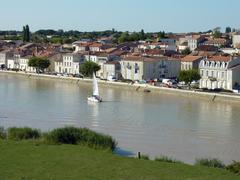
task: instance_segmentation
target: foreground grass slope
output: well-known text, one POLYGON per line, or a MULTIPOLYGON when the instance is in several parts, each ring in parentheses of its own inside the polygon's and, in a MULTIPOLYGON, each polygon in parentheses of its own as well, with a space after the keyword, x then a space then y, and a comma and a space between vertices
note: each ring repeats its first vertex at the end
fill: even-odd
POLYGON ((239 179, 239 176, 236 176, 227 171, 222 169, 210 168, 199 166, 192 166, 179 163, 170 163, 151 161, 120 157, 111 153, 108 151, 96 150, 77 145, 49 145, 38 143, 35 141, 16 141, 0 140, 0 180, 11 179, 58 179, 56 180, 65 179, 139 179, 185 179, 239 179))

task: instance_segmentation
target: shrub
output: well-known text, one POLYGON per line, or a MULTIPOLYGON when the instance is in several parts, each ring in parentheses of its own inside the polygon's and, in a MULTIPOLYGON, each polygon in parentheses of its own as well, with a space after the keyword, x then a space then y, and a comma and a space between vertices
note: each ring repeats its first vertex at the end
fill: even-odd
POLYGON ((137 158, 145 160, 149 160, 150 159, 148 155, 144 154, 140 154, 138 155, 139 157, 137 158))
POLYGON ((223 162, 219 160, 214 158, 215 159, 207 159, 204 158, 200 159, 196 159, 195 165, 200 165, 210 167, 219 168, 223 168, 226 166, 222 163, 223 162))
POLYGON ((4 128, 2 127, 0 127, 0 139, 6 139, 6 132, 4 128))
POLYGON ((155 160, 156 161, 164 162, 173 163, 180 163, 180 161, 178 161, 169 157, 161 155, 161 156, 156 157, 155 160))
POLYGON ((240 175, 240 162, 234 161, 233 162, 233 163, 227 166, 226 165, 226 169, 230 171, 231 172, 236 173, 234 174, 240 175))
POLYGON ((117 143, 112 138, 112 137, 98 133, 97 133, 86 128, 64 127, 66 128, 62 128, 56 129, 51 131, 45 135, 45 139, 47 143, 62 144, 81 144, 89 146, 95 148, 111 149, 113 151, 116 147, 117 143))
POLYGON ((39 130, 35 129, 27 128, 29 127, 19 128, 13 127, 8 129, 8 134, 7 132, 8 139, 15 140, 19 140, 32 139, 36 139, 40 138, 41 134, 39 130))

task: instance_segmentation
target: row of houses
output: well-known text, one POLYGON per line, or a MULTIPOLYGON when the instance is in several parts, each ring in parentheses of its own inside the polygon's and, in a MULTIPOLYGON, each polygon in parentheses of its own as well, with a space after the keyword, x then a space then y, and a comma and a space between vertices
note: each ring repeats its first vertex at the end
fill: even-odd
MULTIPOLYGON (((51 64, 49 71, 57 73, 68 74, 79 74, 79 70, 81 63, 88 61, 92 61, 99 64, 101 66, 101 70, 97 72, 97 76, 103 79, 107 79, 111 76, 117 79, 127 79, 137 81, 149 80, 167 78, 176 78, 182 70, 198 69, 201 75, 200 88, 216 89, 216 88, 232 90, 235 87, 240 85, 240 57, 224 56, 213 56, 207 57, 190 55, 183 57, 168 57, 144 56, 137 54, 126 54, 118 57, 116 56, 104 53, 94 53, 90 54, 78 53, 63 53, 48 57, 51 59, 51 64)), ((34 68, 28 66, 30 55, 26 56, 21 56, 10 51, 0 52, 0 64, 4 64, 8 69, 18 69, 29 72, 35 72, 34 68)))
POLYGON ((180 38, 179 37, 177 42, 174 38, 168 38, 162 39, 158 42, 146 42, 148 41, 131 42, 115 45, 105 42, 97 42, 81 41, 73 43, 74 51, 66 52, 61 52, 61 47, 53 45, 46 45, 30 43, 25 45, 13 48, 8 48, 11 50, 5 50, 0 52, 0 65, 10 69, 18 69, 29 72, 33 72, 36 70, 28 66, 28 61, 31 56, 42 56, 50 59, 51 64, 48 70, 50 72, 65 74, 79 74, 80 64, 86 61, 92 61, 100 65, 101 69, 97 72, 97 76, 103 79, 107 79, 110 77, 114 77, 117 79, 127 79, 135 81, 146 81, 155 79, 170 78, 176 78, 181 70, 198 69, 201 75, 200 86, 202 88, 207 88, 211 89, 220 88, 232 90, 236 85, 240 84, 238 77, 240 77, 239 72, 239 58, 230 56, 223 53, 219 53, 217 46, 222 43, 228 43, 220 38, 213 41, 209 38, 205 41, 207 37, 199 35, 191 35, 180 38), (179 44, 186 43, 189 47, 194 50, 190 55, 184 56, 176 52, 179 44), (221 68, 225 62, 226 65, 224 70, 221 68), (211 63, 211 67, 207 65, 211 63), (204 62, 211 62, 209 63, 202 63, 204 62), (212 67, 214 63, 216 66, 212 67))

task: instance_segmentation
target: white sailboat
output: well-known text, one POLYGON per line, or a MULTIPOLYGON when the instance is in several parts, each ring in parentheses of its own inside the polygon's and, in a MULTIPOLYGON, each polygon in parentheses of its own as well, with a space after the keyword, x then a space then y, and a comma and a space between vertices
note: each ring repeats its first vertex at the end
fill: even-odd
POLYGON ((93 102, 102 102, 102 98, 100 97, 99 92, 98 83, 94 72, 93 75, 93 95, 90 97, 88 97, 88 101, 93 102))

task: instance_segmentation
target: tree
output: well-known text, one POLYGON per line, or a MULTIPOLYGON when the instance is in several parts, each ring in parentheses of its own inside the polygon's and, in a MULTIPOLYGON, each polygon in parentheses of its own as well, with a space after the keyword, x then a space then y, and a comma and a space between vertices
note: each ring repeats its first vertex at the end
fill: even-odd
POLYGON ((231 27, 226 27, 225 33, 226 32, 227 33, 231 33, 232 29, 231 31, 231 27))
POLYGON ((84 63, 80 65, 80 71, 84 76, 91 77, 93 74, 94 73, 100 70, 101 68, 99 65, 94 62, 90 61, 88 61, 84 62, 84 63))
POLYGON ((30 42, 30 33, 29 26, 27 25, 25 26, 23 26, 23 42, 30 42))
POLYGON ((23 38, 23 42, 26 42, 26 29, 24 25, 23 27, 23 36, 22 34, 23 38))
POLYGON ((164 31, 160 31, 159 33, 158 31, 158 38, 160 39, 165 38, 165 32, 164 31))
POLYGON ((122 33, 120 37, 118 39, 118 43, 123 43, 129 41, 129 33, 127 32, 123 32, 125 33, 122 33))
POLYGON ((44 58, 37 57, 33 57, 31 58, 30 58, 28 62, 28 66, 36 68, 36 71, 37 73, 41 72, 45 72, 43 71, 50 66, 50 61, 48 59, 44 58))
POLYGON ((146 39, 144 30, 142 29, 140 33, 140 40, 145 40, 146 39))
POLYGON ((180 81, 184 81, 187 85, 188 83, 189 87, 190 88, 190 85, 192 81, 198 81, 201 77, 198 71, 199 70, 192 69, 194 70, 185 70, 181 71, 178 77, 179 82, 180 81))
POLYGON ((220 31, 216 31, 213 33, 213 37, 216 38, 221 38, 222 35, 220 31))
POLYGON ((184 55, 189 55, 191 52, 190 48, 188 47, 181 52, 183 56, 184 55))

